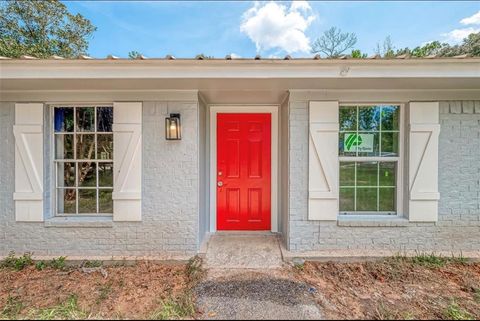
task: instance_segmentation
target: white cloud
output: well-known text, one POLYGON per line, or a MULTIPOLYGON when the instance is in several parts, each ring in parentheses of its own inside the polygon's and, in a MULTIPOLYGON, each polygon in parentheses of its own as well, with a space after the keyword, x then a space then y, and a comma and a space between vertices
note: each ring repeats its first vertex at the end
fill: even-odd
POLYGON ((234 59, 243 58, 241 56, 235 53, 231 53, 230 55, 232 59, 234 59))
POLYGON ((303 1, 292 1, 290 8, 291 11, 302 11, 306 13, 308 13, 312 10, 308 1, 307 1, 301 0, 303 1))
POLYGON ((461 24, 466 25, 480 25, 480 11, 478 11, 478 12, 471 16, 463 19, 460 22, 461 24))
POLYGON ((480 32, 480 28, 469 27, 467 28, 455 29, 447 33, 442 34, 443 37, 445 42, 456 44, 456 43, 460 43, 463 39, 468 37, 471 33, 476 33, 480 32))
POLYGON ((287 53, 300 52, 309 52, 311 48, 310 45, 310 40, 305 34, 305 32, 315 18, 311 8, 307 1, 293 1, 288 9, 287 6, 272 1, 264 4, 255 2, 254 6, 244 13, 242 23, 240 27, 241 32, 245 33, 255 44, 258 52, 275 48, 286 51, 287 53))

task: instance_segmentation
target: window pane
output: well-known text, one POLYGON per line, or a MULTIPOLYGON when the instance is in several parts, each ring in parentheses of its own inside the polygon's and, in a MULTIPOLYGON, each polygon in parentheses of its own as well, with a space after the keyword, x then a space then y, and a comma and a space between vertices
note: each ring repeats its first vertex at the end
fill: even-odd
POLYGON ((78 183, 80 187, 96 187, 96 163, 92 162, 84 162, 82 163, 78 163, 78 183))
POLYGON ((379 181, 379 186, 389 186, 394 187, 396 184, 396 163, 392 162, 380 162, 379 181))
POLYGON ((113 108, 111 107, 98 107, 97 110, 97 131, 102 132, 112 132, 113 116, 113 108))
POLYGON ((377 211, 377 188, 357 188, 357 198, 356 203, 357 207, 356 210, 359 211, 377 211))
POLYGON ((352 137, 351 136, 351 135, 355 135, 355 133, 349 132, 345 133, 340 133, 339 136, 339 156, 356 156, 356 148, 351 146, 352 145, 347 145, 346 138, 352 137))
POLYGON ((57 183, 57 187, 74 187, 76 183, 75 174, 75 163, 73 162, 60 162, 58 163, 57 164, 57 178, 58 182, 57 183))
POLYGON ((97 190, 95 189, 79 189, 79 213, 96 213, 97 211, 96 196, 97 190))
POLYGON ((398 157, 400 149, 400 105, 372 105, 370 106, 340 106, 339 111, 339 157, 362 157, 367 158, 356 162, 340 162, 340 211, 345 212, 355 211, 364 212, 395 212, 396 202, 396 175, 398 162, 379 162, 372 157, 398 157), (372 161, 364 162, 370 158, 372 161))
POLYGON ((379 193, 379 204, 380 208, 378 209, 381 211, 387 211, 394 212, 396 211, 395 206, 396 201, 394 200, 396 199, 395 194, 395 188, 380 188, 379 193))
POLYGON ((380 107, 376 106, 359 106, 359 131, 380 131, 380 107))
POLYGON ((94 124, 95 116, 95 108, 93 107, 77 107, 76 109, 76 113, 77 131, 90 132, 96 131, 95 130, 94 124))
POLYGON ((398 145, 399 137, 398 133, 386 132, 382 132, 382 152, 381 156, 387 156, 394 157, 398 156, 398 151, 399 143, 398 145))
POLYGON ((339 204, 341 213, 342 212, 351 211, 355 211, 354 204, 354 193, 355 189, 353 188, 340 188, 340 204, 339 204))
POLYGON ((365 157, 374 157, 379 156, 379 139, 380 135, 379 132, 360 132, 357 144, 358 156, 365 157))
POLYGON ((109 160, 113 159, 113 134, 98 134, 97 137, 97 159, 104 160, 109 160))
POLYGON ((76 212, 76 190, 72 189, 57 189, 57 212, 63 214, 75 214, 76 212))
POLYGON ((340 186, 355 186, 355 163, 353 162, 341 162, 340 165, 340 186))
POLYGON ((99 192, 99 213, 108 214, 112 214, 113 212, 112 190, 108 190, 100 189, 99 192))
POLYGON ((339 111, 340 131, 356 131, 357 129, 357 107, 355 106, 342 106, 339 111))
POLYGON ((59 134, 55 135, 55 158, 58 159, 74 159, 74 152, 73 135, 69 134, 59 134))
POLYGON ((95 135, 91 134, 77 134, 76 137, 77 150, 76 159, 93 159, 95 156, 95 135))
POLYGON ((99 186, 104 187, 113 187, 113 163, 98 163, 99 169, 99 186))
POLYGON ((357 186, 377 186, 378 163, 376 162, 358 162, 357 165, 357 186))
POLYGON ((399 106, 382 106, 382 110, 381 114, 382 118, 382 131, 385 130, 399 130, 399 106))
POLYGON ((57 132, 73 132, 74 130, 74 124, 73 107, 62 107, 58 108, 54 108, 54 131, 57 132))

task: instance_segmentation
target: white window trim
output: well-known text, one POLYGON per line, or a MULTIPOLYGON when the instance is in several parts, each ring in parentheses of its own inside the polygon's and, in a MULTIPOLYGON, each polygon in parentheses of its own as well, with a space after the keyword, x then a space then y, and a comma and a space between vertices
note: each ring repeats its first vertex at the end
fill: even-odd
MULTIPOLYGON (((113 209, 111 213, 58 213, 57 190, 58 175, 56 163, 58 162, 55 155, 55 137, 54 114, 55 108, 62 107, 114 107, 113 102, 101 102, 83 103, 67 102, 65 103, 54 103, 48 104, 49 112, 49 120, 48 118, 50 129, 48 134, 50 141, 50 154, 49 161, 52 166, 50 172, 51 184, 50 182, 51 200, 51 205, 52 213, 51 218, 64 218, 95 217, 93 218, 104 217, 113 218, 113 209)), ((76 145, 75 134, 77 133, 76 124, 74 121, 74 131, 67 133, 63 133, 60 135, 70 134, 74 134, 74 152, 76 149, 76 145)), ((114 163, 113 156, 112 154, 112 160, 103 160, 94 159, 95 162, 105 162, 114 163)), ((77 191, 76 200, 76 210, 78 210, 78 186, 73 188, 77 191)), ((84 189, 91 189, 97 191, 99 188, 97 179, 97 186, 93 187, 87 187, 84 189)), ((81 132, 81 134, 89 134, 98 133, 95 128, 95 132, 81 132)), ((77 163, 83 161, 74 159, 73 161, 77 163)), ((97 195, 97 211, 99 206, 98 201, 98 192, 97 195)), ((106 132, 104 133, 113 135, 113 131, 111 132, 106 132)), ((96 118, 97 116, 95 112, 95 127, 96 125, 96 118)), ((75 171, 76 171, 75 175, 78 175, 76 166, 75 171)), ((114 188, 114 184, 111 189, 113 193, 114 188)), ((74 120, 75 120, 76 115, 74 111, 74 120)), ((98 174, 98 167, 97 170, 97 176, 98 174)), ((67 163, 70 160, 66 160, 67 163)))
MULTIPOLYGON (((368 161, 376 162, 389 161, 397 162, 397 169, 396 176, 397 174, 396 195, 397 199, 396 206, 396 213, 376 211, 377 212, 365 211, 353 211, 339 212, 339 215, 344 216, 348 216, 383 215, 387 214, 392 217, 403 217, 404 205, 404 188, 405 140, 405 104, 396 102, 379 102, 363 103, 347 102, 345 103, 339 103, 339 108, 346 106, 361 106, 384 105, 395 105, 400 107, 399 120, 399 155, 396 157, 366 157, 344 156, 339 156, 339 162, 368 161)), ((340 184, 338 184, 339 188, 340 190, 340 184)), ((339 197, 339 203, 340 201, 340 195, 339 197)))
POLYGON ((279 154, 278 156, 279 140, 279 126, 278 119, 279 105, 209 105, 210 129, 210 176, 209 180, 210 190, 210 232, 213 233, 217 231, 217 204, 216 199, 217 191, 217 187, 216 183, 217 179, 217 137, 216 133, 217 123, 217 113, 271 113, 271 232, 275 233, 278 232, 278 180, 279 176, 278 171, 279 154))

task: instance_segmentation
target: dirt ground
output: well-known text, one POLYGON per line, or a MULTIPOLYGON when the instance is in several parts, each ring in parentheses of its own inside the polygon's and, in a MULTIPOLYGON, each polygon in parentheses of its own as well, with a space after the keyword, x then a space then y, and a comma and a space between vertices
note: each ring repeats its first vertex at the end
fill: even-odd
POLYGON ((179 319, 216 318, 214 313, 221 312, 235 300, 243 303, 245 308, 234 315, 249 314, 251 310, 248 305, 263 310, 270 304, 280 311, 284 308, 294 311, 302 304, 307 316, 312 314, 312 306, 317 308, 322 318, 335 319, 480 319, 480 263, 467 263, 463 260, 449 260, 433 257, 391 258, 376 262, 350 263, 329 263, 307 262, 301 265, 279 269, 276 273, 266 271, 245 280, 245 274, 229 276, 227 272, 222 272, 215 284, 200 267, 200 262, 174 265, 143 262, 131 266, 84 268, 75 267, 58 269, 49 266, 39 271, 32 263, 18 272, 13 268, 0 268, 0 319, 86 319, 179 319), (201 293, 208 299, 204 303, 208 309, 202 312, 201 300, 195 304, 195 295, 201 293), (271 296, 262 295, 266 290, 271 296))
POLYGON ((297 268, 297 277, 314 287, 317 301, 322 308, 324 316, 329 319, 480 319, 480 263, 467 263, 458 261, 448 262, 434 258, 413 259, 399 258, 393 258, 380 262, 348 263, 316 263, 308 262, 304 265, 297 268))
POLYGON ((143 262, 133 266, 111 267, 93 269, 93 272, 87 273, 78 268, 62 270, 48 268, 39 272, 34 266, 30 266, 20 271, 5 269, 0 269, 0 319, 30 317, 47 319, 68 318, 94 318, 137 319, 162 318, 154 315, 166 304, 172 305, 175 299, 181 297, 188 290, 189 280, 186 265, 174 265, 156 264, 143 262))

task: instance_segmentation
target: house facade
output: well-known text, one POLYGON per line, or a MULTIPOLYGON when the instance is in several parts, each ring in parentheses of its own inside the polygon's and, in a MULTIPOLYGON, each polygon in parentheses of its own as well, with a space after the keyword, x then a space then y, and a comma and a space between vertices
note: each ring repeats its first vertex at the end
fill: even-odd
POLYGON ((0 59, 0 256, 29 251, 39 257, 64 256, 71 258, 138 258, 181 259, 193 256, 203 251, 210 235, 215 233, 256 232, 278 233, 286 252, 300 256, 380 256, 401 253, 430 252, 471 256, 480 256, 480 59, 467 57, 422 59, 211 59, 87 59, 37 59, 0 59))

